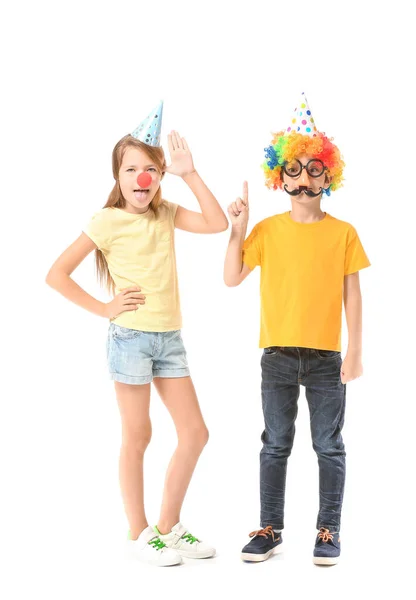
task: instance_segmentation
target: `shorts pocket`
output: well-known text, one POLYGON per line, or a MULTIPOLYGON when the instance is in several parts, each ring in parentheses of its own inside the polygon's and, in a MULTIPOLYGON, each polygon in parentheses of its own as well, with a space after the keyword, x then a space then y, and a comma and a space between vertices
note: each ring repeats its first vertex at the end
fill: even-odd
POLYGON ((125 328, 115 324, 113 324, 113 329, 112 334, 114 338, 127 340, 134 339, 140 336, 143 332, 139 330, 129 329, 131 328, 125 328))

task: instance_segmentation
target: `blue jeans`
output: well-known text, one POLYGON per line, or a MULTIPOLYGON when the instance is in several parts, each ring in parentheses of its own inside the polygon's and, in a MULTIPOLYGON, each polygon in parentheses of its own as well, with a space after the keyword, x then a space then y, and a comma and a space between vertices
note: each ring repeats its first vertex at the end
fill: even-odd
POLYGON ((310 422, 313 447, 318 457, 319 471, 319 490, 320 502, 316 528, 325 527, 333 531, 339 531, 345 479, 345 451, 341 433, 344 421, 346 394, 346 385, 341 383, 340 372, 342 361, 340 352, 296 347, 270 347, 264 349, 261 361, 262 371, 262 399, 265 427, 262 437, 263 445, 260 455, 260 477, 261 527, 271 526, 275 529, 284 529, 284 508, 287 461, 293 445, 300 387, 305 386, 310 415, 310 422))

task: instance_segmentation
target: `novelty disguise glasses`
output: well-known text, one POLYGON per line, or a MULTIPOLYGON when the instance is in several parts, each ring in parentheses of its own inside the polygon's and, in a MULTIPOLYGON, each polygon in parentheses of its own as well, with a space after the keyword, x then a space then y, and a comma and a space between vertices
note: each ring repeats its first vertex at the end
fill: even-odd
POLYGON ((289 162, 285 162, 282 167, 287 176, 293 178, 297 177, 301 175, 303 169, 305 169, 310 177, 315 178, 320 177, 324 172, 326 168, 324 164, 321 160, 317 159, 312 159, 308 161, 306 165, 303 165, 297 158, 289 162))

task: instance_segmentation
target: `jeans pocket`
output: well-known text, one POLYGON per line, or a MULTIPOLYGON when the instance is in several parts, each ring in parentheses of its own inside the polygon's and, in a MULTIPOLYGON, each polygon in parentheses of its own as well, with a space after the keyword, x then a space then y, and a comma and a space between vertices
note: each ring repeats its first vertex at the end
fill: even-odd
POLYGON ((318 349, 314 349, 314 351, 317 357, 322 360, 336 359, 339 358, 341 353, 338 351, 326 350, 318 349))
POLYGON ((268 356, 272 356, 277 354, 280 352, 279 347, 275 346, 270 346, 272 347, 268 347, 264 348, 264 355, 268 356))

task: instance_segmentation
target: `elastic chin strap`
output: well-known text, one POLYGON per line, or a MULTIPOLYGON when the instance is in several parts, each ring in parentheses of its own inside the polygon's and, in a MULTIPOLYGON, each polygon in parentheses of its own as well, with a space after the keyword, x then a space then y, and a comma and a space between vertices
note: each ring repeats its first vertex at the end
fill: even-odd
POLYGON ((324 191, 329 196, 330 192, 329 188, 327 189, 320 188, 319 192, 316 193, 311 190, 307 188, 302 186, 299 188, 291 191, 287 188, 287 184, 284 185, 284 190, 291 196, 297 196, 301 194, 302 192, 309 197, 317 197, 321 195, 324 191))

